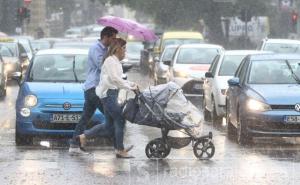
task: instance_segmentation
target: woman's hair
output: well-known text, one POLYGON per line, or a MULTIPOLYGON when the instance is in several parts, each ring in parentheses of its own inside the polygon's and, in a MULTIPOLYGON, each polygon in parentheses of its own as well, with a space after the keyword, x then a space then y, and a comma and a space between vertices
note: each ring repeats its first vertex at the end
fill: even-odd
POLYGON ((113 39, 109 47, 109 49, 105 58, 106 60, 106 58, 115 54, 117 49, 123 47, 125 44, 126 46, 126 41, 124 39, 120 38, 116 38, 114 39, 113 39))

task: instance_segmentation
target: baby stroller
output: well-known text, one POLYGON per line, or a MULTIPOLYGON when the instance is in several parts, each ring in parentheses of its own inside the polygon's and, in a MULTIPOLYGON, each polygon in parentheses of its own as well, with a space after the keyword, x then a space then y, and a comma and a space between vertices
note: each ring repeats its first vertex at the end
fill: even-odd
POLYGON ((215 148, 212 142, 212 133, 210 132, 202 137, 200 132, 203 121, 202 115, 199 113, 197 108, 187 101, 182 91, 179 86, 172 82, 166 84, 155 86, 141 93, 139 90, 135 91, 135 97, 131 99, 127 100, 123 108, 123 117, 132 123, 160 128, 161 129, 162 137, 151 140, 146 146, 145 151, 147 157, 151 159, 161 159, 168 156, 172 148, 179 149, 188 145, 192 142, 193 151, 195 156, 199 159, 209 159, 214 156, 215 148), (187 137, 174 137, 168 136, 169 130, 177 130, 183 133, 187 137))

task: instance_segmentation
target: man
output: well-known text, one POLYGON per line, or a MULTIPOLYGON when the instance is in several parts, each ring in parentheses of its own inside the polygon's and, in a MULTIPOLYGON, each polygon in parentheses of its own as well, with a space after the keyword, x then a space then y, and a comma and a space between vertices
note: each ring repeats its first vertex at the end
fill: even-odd
POLYGON ((86 154, 83 148, 80 147, 80 143, 77 138, 81 134, 82 134, 85 129, 86 125, 89 121, 93 115, 97 108, 103 113, 103 110, 101 102, 99 98, 95 92, 95 88, 99 83, 102 63, 105 56, 106 56, 107 50, 113 39, 115 39, 118 32, 115 28, 109 26, 104 28, 101 32, 99 41, 90 47, 88 55, 87 77, 83 87, 85 100, 83 110, 80 121, 76 126, 74 134, 72 139, 70 143, 69 154, 86 154))

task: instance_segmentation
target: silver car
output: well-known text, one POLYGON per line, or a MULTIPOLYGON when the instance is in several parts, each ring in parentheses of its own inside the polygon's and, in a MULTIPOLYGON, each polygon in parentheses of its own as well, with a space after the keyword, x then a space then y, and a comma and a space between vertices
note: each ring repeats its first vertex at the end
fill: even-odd
POLYGON ((165 47, 160 58, 159 57, 155 57, 154 62, 155 62, 154 71, 154 83, 155 85, 162 84, 168 82, 170 78, 169 67, 169 66, 164 64, 163 62, 172 60, 172 58, 178 46, 179 45, 170 45, 165 47))
POLYGON ((4 61, 0 53, 0 98, 3 98, 6 94, 6 89, 7 77, 4 71, 4 61))
POLYGON ((173 57, 172 61, 164 61, 164 64, 169 65, 170 81, 172 81, 179 85, 183 90, 185 96, 202 96, 203 92, 203 83, 205 75, 205 72, 207 72, 215 56, 223 52, 224 48, 220 45, 208 44, 183 44, 178 47, 173 57))

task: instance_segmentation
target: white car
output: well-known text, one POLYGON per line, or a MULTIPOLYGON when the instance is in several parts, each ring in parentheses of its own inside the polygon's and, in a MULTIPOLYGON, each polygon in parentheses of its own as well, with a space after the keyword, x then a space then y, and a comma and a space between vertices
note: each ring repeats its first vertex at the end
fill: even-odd
POLYGON ((228 86, 227 81, 234 76, 236 70, 241 62, 245 56, 250 54, 265 53, 265 52, 254 50, 233 50, 231 51, 226 51, 215 57, 214 61, 209 69, 205 74, 205 78, 203 86, 204 91, 203 100, 203 110, 204 120, 208 121, 212 120, 213 123, 218 124, 222 124, 222 119, 225 115, 226 111, 225 110, 226 103, 225 101, 226 97, 226 93, 228 86))
POLYGON ((183 44, 178 47, 173 57, 172 61, 164 61, 163 63, 170 66, 169 69, 170 77, 170 81, 172 81, 179 85, 182 89, 186 97, 187 96, 202 96, 203 91, 203 87, 202 87, 205 74, 208 70, 213 60, 217 55, 222 53, 224 50, 222 46, 210 44, 183 44))
POLYGON ((271 39, 265 38, 267 39, 263 39, 260 45, 258 46, 258 50, 267 51, 271 51, 275 53, 300 53, 300 42, 299 40, 283 39, 271 39))

